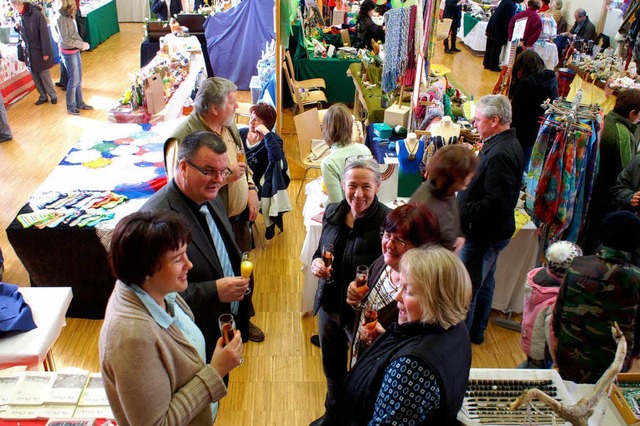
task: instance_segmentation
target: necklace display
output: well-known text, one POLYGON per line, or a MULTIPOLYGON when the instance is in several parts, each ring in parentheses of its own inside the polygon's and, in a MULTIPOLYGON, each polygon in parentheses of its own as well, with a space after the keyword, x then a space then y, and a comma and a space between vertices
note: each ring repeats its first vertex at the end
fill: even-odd
POLYGON ((411 149, 410 146, 409 139, 405 139, 405 144, 408 154, 408 160, 410 161, 414 161, 416 157, 416 153, 419 145, 419 140, 415 139, 413 143, 413 147, 411 149))

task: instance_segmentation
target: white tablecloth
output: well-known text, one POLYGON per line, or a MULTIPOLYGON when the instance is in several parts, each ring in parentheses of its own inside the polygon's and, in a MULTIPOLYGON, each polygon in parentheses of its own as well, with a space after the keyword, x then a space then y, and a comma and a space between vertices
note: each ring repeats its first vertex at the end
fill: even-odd
MULTIPOLYGON (((535 225, 530 221, 518 233, 501 253, 498 259, 495 276, 496 284, 492 308, 506 312, 512 312, 521 313, 523 308, 524 288, 527 273, 534 267, 537 253, 538 245, 535 225)), ((306 200, 303 210, 304 225, 307 231, 299 258, 303 265, 302 270, 304 277, 301 306, 301 311, 304 316, 311 313, 318 283, 318 279, 312 275, 309 267, 320 240, 322 225, 321 221, 311 219, 324 210, 320 205, 322 197, 320 182, 321 177, 305 185, 306 200)))
POLYGON ((150 9, 148 0, 116 0, 118 13, 118 22, 143 22, 145 18, 150 18, 150 9))
POLYGON ((21 287, 19 290, 22 294, 26 302, 31 308, 37 328, 30 331, 0 338, 0 369, 15 366, 35 367, 44 360, 49 350, 59 336, 62 328, 66 323, 65 316, 72 299, 72 291, 70 287, 21 287))
MULTIPOLYGON (((466 36, 464 36, 464 24, 459 27, 457 36, 460 40, 472 50, 478 52, 485 52, 487 39, 485 35, 488 23, 488 22, 482 21, 478 22, 466 36)), ((464 13, 461 19, 461 23, 464 22, 464 13)))
MULTIPOLYGON (((108 3, 113 0, 82 0, 80 6, 81 16, 86 17, 90 13, 108 3)), ((118 3, 116 6, 118 7, 118 3)), ((133 0, 128 0, 131 1, 133 0)))

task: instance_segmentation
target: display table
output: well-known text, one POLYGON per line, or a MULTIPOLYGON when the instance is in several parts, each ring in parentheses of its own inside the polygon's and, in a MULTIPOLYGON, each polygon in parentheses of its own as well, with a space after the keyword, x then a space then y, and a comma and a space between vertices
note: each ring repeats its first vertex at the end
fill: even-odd
POLYGON ((605 115, 614 108, 617 98, 613 90, 607 86, 606 82, 599 80, 589 82, 585 80, 584 73, 580 69, 572 65, 568 67, 576 73, 576 74, 571 84, 569 92, 566 99, 572 102, 578 90, 582 90, 583 94, 582 99, 582 104, 598 104, 605 115))
POLYGON ((340 102, 345 103, 349 103, 353 101, 355 92, 354 81, 346 74, 351 64, 360 63, 360 59, 316 58, 311 57, 295 59, 294 64, 296 80, 302 80, 314 78, 323 78, 326 83, 326 87, 325 92, 328 102, 332 104, 340 102))
POLYGON ((91 49, 94 49, 113 35, 119 32, 118 15, 116 0, 93 0, 87 4, 82 4, 81 9, 81 15, 85 22, 85 41, 89 44, 91 49))
POLYGON ((118 21, 121 22, 143 22, 145 18, 150 18, 150 5, 148 0, 116 0, 117 5, 118 21))
MULTIPOLYGON (((529 221, 512 239, 508 246, 499 254, 495 277, 496 283, 492 308, 506 312, 522 312, 526 274, 534 267, 538 246, 535 224, 529 221)), ((304 281, 302 292, 301 311, 303 315, 311 314, 318 283, 318 279, 311 274, 310 267, 314 254, 319 244, 322 228, 321 218, 317 216, 325 210, 320 206, 322 195, 320 181, 316 179, 305 186, 306 199, 303 212, 304 225, 307 231, 299 258, 303 265, 302 270, 304 281)))
POLYGON ((66 324, 65 317, 72 299, 72 289, 68 287, 35 288, 27 287, 18 288, 26 303, 30 306, 37 328, 26 332, 19 333, 4 337, 0 337, 0 369, 16 366, 25 366, 30 369, 36 367, 41 363, 45 363, 45 368, 50 371, 55 370, 52 356, 49 351, 60 334, 62 327, 66 324))
POLYGON ((4 104, 7 105, 18 100, 35 88, 35 84, 33 81, 30 73, 23 62, 18 61, 17 54, 16 45, 0 44, 0 49, 2 56, 0 63, 0 90, 2 94, 4 104))
POLYGON ((468 47, 473 51, 477 53, 484 53, 486 49, 486 44, 487 40, 486 33, 488 22, 482 21, 463 11, 462 18, 462 25, 458 30, 457 37, 468 47))
MULTIPOLYGON (((94 319, 102 318, 115 281, 108 264, 106 247, 110 245, 110 234, 121 217, 138 210, 151 195, 166 183, 163 148, 167 135, 173 131, 180 120, 155 125, 119 124, 94 122, 90 131, 77 142, 61 162, 31 196, 31 200, 54 192, 67 193, 80 190, 109 191, 128 196, 129 200, 113 209, 114 219, 85 227, 60 225, 52 228, 23 227, 15 218, 7 229, 8 240, 29 274, 32 286, 37 287, 69 286, 73 288, 74 297, 67 316, 94 319)), ((33 211, 32 205, 28 204, 21 209, 21 213, 33 211)))
POLYGON ((197 86, 197 82, 200 75, 203 75, 206 79, 206 73, 203 54, 199 53, 191 53, 190 59, 191 63, 189 69, 189 73, 187 77, 175 91, 163 109, 157 113, 150 116, 146 115, 146 110, 141 108, 135 111, 124 111, 120 107, 110 110, 107 117, 109 122, 126 123, 139 123, 148 122, 153 123, 173 120, 182 117, 182 109, 186 99, 190 97, 192 92, 197 86))
MULTIPOLYGON (((510 369, 470 368, 470 380, 489 380, 498 381, 496 386, 498 391, 502 390, 500 381, 517 381, 550 380, 557 391, 557 399, 562 401, 564 405, 573 405, 594 388, 593 384, 578 384, 568 381, 563 381, 559 374, 556 370, 510 369)), ((496 415, 492 416, 493 422, 483 424, 542 424, 549 425, 553 424, 562 425, 569 425, 557 416, 555 421, 550 418, 534 417, 531 423, 521 421, 523 412, 527 410, 526 406, 521 408, 519 417, 520 421, 514 419, 508 410, 503 410, 514 398, 509 398, 494 402, 492 397, 487 397, 492 399, 490 403, 495 403, 496 415)), ((610 399, 606 396, 593 408, 593 413, 588 422, 589 426, 605 425, 610 426, 625 426, 626 423, 610 399)), ((458 419, 464 426, 480 426, 480 423, 473 414, 475 404, 469 397, 465 397, 462 408, 458 414, 458 419)), ((530 409, 531 413, 540 414, 534 409, 530 409)), ((534 400, 536 405, 541 404, 538 400, 534 400)))

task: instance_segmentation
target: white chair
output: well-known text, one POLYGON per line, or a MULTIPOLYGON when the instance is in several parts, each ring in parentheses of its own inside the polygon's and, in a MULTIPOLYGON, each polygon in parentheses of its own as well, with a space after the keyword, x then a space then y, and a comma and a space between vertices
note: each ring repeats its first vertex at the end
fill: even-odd
POLYGON ((302 95, 302 88, 296 85, 292 79, 286 66, 283 68, 292 98, 295 104, 294 107, 294 114, 296 109, 300 113, 304 112, 306 106, 312 106, 321 108, 322 104, 327 104, 328 102, 326 96, 322 90, 304 90, 305 96, 302 95))
POLYGON ((285 53, 285 61, 284 68, 286 68, 290 76, 293 83, 297 86, 306 90, 321 89, 326 89, 326 81, 322 78, 314 78, 302 80, 295 80, 295 71, 292 59, 288 50, 285 53))

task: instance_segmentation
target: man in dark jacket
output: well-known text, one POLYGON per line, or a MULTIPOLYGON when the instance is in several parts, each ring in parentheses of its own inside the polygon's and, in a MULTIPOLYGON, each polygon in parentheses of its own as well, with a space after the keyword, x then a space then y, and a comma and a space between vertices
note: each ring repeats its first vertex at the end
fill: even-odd
POLYGON ((576 38, 580 38, 586 40, 595 40, 596 36, 596 30, 594 25, 589 19, 585 10, 580 8, 574 12, 575 22, 570 31, 560 35, 565 35, 571 39, 576 38))
POLYGON ((509 22, 516 12, 516 5, 524 0, 502 0, 491 16, 487 26, 486 32, 487 40, 485 54, 483 61, 483 65, 485 69, 489 69, 493 71, 501 71, 499 61, 499 57, 502 49, 508 41, 508 30, 509 22))
POLYGON ((611 189, 616 182, 617 177, 632 159, 637 150, 637 146, 634 136, 637 126, 634 122, 640 117, 640 89, 630 89, 622 92, 618 97, 613 110, 606 115, 602 134, 599 146, 599 163, 585 220, 585 224, 580 234, 578 243, 583 249, 585 255, 595 254, 599 246, 598 235, 597 231, 603 218, 617 209, 611 194, 611 189))
POLYGON ((466 322, 472 343, 479 344, 483 343, 492 303, 495 284, 494 276, 498 254, 507 246, 515 230, 514 210, 518 199, 524 165, 524 154, 521 146, 516 137, 515 130, 510 128, 511 118, 511 108, 508 98, 503 95, 486 95, 478 101, 475 119, 475 125, 484 145, 479 155, 480 161, 477 173, 467 189, 457 194, 460 205, 462 227, 467 239, 460 256, 468 270, 473 286, 473 295, 466 322))
POLYGON ((618 176, 616 180, 616 184, 612 187, 611 191, 614 203, 620 208, 636 212, 640 212, 640 154, 637 154, 634 158, 618 176))

